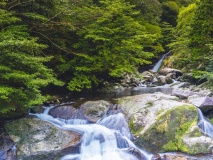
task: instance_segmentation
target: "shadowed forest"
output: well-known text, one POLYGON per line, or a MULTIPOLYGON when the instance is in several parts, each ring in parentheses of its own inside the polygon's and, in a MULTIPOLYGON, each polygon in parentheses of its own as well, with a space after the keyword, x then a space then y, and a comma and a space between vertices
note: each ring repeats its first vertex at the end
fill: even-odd
POLYGON ((138 74, 138 67, 142 68, 153 64, 153 61, 166 52, 171 51, 172 56, 166 61, 164 65, 182 70, 184 72, 191 72, 195 78, 206 78, 209 86, 212 87, 213 79, 213 0, 207 0, 102 0, 18 0, 2 0, 0 3, 0 114, 10 113, 11 111, 22 112, 26 111, 30 106, 40 104, 52 97, 47 94, 49 89, 55 86, 61 87, 73 92, 91 91, 100 87, 104 81, 115 80, 121 78, 126 74, 138 74))

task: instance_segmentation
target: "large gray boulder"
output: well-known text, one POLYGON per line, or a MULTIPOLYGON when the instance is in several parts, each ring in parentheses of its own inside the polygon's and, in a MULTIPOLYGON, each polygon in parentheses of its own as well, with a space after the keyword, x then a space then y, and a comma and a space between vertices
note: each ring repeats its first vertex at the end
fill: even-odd
POLYGON ((191 96, 196 95, 198 95, 198 93, 192 91, 187 89, 175 89, 172 91, 172 95, 180 98, 181 99, 186 99, 191 96))
POLYGON ((59 159, 63 155, 66 150, 74 151, 78 152, 78 146, 80 138, 80 135, 76 133, 71 131, 67 131, 59 129, 53 125, 49 123, 36 118, 21 118, 23 119, 16 120, 6 124, 5 127, 6 130, 9 135, 10 139, 12 139, 15 143, 17 150, 17 159, 20 160, 42 160, 46 159, 46 160, 50 159, 55 160, 59 159))
POLYGON ((176 79, 184 74, 179 70, 171 68, 163 68, 165 69, 161 69, 159 72, 159 74, 161 74, 165 76, 169 76, 174 79, 176 79))
POLYGON ((153 82, 155 77, 154 74, 148 71, 143 71, 145 72, 141 73, 142 78, 145 79, 146 82, 153 82))
POLYGON ((5 132, 0 132, 0 160, 16 160, 16 151, 17 151, 15 147, 14 143, 10 138, 5 132))
POLYGON ((171 96, 160 93, 155 93, 153 94, 147 94, 132 96, 125 97, 117 99, 117 103, 120 104, 127 114, 129 121, 130 128, 134 136, 135 140, 134 140, 137 145, 150 151, 156 153, 160 152, 173 151, 181 151, 187 153, 193 154, 204 153, 212 153, 213 141, 212 139, 202 133, 202 131, 197 127, 198 115, 197 108, 191 104, 180 102, 176 96, 171 96), (196 139, 193 143, 189 143, 192 139, 196 139))
POLYGON ((82 119, 87 120, 84 114, 83 113, 82 109, 78 107, 79 108, 74 108, 73 106, 69 105, 63 105, 65 106, 60 106, 53 108, 49 111, 49 114, 55 118, 58 118, 67 119, 65 120, 70 119, 82 119))
POLYGON ((207 113, 208 111, 213 110, 213 97, 205 96, 193 95, 195 96, 192 96, 188 97, 188 102, 200 108, 203 112, 207 113))
POLYGON ((99 101, 88 101, 84 103, 81 107, 83 108, 83 113, 87 119, 91 122, 96 122, 105 114, 108 109, 110 105, 110 103, 106 101, 102 100, 97 100, 99 101))

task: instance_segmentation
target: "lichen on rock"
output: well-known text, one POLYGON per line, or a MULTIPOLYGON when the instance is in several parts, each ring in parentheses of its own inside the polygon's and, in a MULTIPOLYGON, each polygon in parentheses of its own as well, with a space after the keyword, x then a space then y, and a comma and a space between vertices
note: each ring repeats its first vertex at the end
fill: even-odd
POLYGON ((169 110, 164 114, 158 117, 156 123, 149 128, 144 134, 140 135, 140 139, 138 141, 139 144, 145 146, 151 150, 155 152, 174 151, 186 151, 187 146, 185 146, 182 142, 182 138, 189 130, 192 125, 196 124, 197 120, 197 112, 196 107, 188 105, 182 105, 184 106, 179 106, 171 109, 169 110))
POLYGON ((39 160, 40 158, 38 157, 43 157, 43 159, 48 159, 48 157, 55 156, 53 157, 59 156, 63 150, 68 148, 77 146, 79 144, 80 136, 80 135, 74 132, 70 131, 65 131, 60 129, 49 123, 36 118, 24 118, 10 122, 5 125, 5 128, 10 137, 15 143, 18 150, 17 154, 17 158, 20 160, 26 160, 30 158, 28 157, 32 157, 29 159, 35 160, 39 160))

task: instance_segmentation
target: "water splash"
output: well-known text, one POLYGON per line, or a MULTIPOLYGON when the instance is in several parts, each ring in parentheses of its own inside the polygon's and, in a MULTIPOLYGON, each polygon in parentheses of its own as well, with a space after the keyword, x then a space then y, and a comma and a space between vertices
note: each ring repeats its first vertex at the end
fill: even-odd
POLYGON ((117 131, 123 136, 125 136, 130 139, 131 137, 130 131, 128 125, 127 121, 125 120, 125 116, 121 113, 117 113, 119 114, 116 114, 108 116, 97 123, 104 126, 110 129, 116 130, 117 131))
POLYGON ((163 61, 165 59, 168 54, 170 54, 170 51, 165 54, 163 56, 154 66, 152 70, 154 71, 152 72, 158 72, 159 68, 160 68, 163 61))
POLYGON ((200 109, 198 107, 199 120, 198 124, 199 128, 203 131, 203 133, 207 135, 213 139, 213 126, 203 115, 200 109))
POLYGON ((86 120, 82 119, 67 119, 67 120, 60 118, 56 118, 62 122, 65 122, 63 123, 70 125, 68 124, 73 125, 84 125, 90 123, 86 120))
POLYGON ((152 156, 141 149, 135 146, 133 142, 131 142, 130 138, 131 136, 127 121, 126 122, 125 116, 121 113, 113 114, 105 117, 101 119, 98 123, 94 124, 86 124, 85 120, 74 120, 66 120, 55 118, 47 114, 47 107, 43 113, 39 114, 30 113, 30 115, 36 116, 42 120, 49 122, 53 124, 59 128, 65 130, 70 130, 75 131, 82 134, 80 150, 80 154, 70 154, 65 156, 60 159, 63 160, 109 160, 113 158, 113 160, 150 160, 152 156), (139 152, 139 157, 129 152, 129 148, 133 148, 139 152))

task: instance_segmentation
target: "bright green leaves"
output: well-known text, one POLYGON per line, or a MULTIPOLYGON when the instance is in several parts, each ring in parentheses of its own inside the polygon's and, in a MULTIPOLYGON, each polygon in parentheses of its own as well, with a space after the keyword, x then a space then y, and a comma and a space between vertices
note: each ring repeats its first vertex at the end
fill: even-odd
POLYGON ((100 6, 95 6, 87 7, 83 10, 88 12, 87 16, 91 15, 89 23, 86 18, 87 23, 76 32, 81 37, 81 41, 75 44, 74 45, 81 54, 77 54, 74 58, 71 69, 74 71, 74 77, 69 84, 69 89, 74 90, 79 90, 79 86, 85 86, 85 88, 89 88, 103 80, 110 77, 122 77, 126 73, 133 73, 137 71, 137 66, 150 63, 149 59, 154 56, 153 52, 161 50, 160 45, 154 43, 161 37, 160 28, 150 24, 143 20, 139 20, 140 12, 134 9, 134 6, 122 0, 108 0, 106 1, 100 1, 100 6), (154 29, 150 29, 151 26, 154 29))
POLYGON ((157 0, 128 0, 130 3, 136 6, 136 10, 137 9, 142 13, 140 13, 143 18, 144 19, 149 22, 153 24, 155 24, 159 22, 160 22, 160 18, 162 14, 162 7, 161 3, 157 0))
POLYGON ((36 104, 40 104, 47 98, 41 95, 40 89, 46 86, 51 83, 59 85, 63 85, 54 76, 52 70, 47 68, 44 63, 50 61, 51 57, 41 57, 42 49, 46 49, 46 45, 40 44, 37 42, 37 38, 32 37, 27 33, 27 29, 25 25, 20 25, 14 24, 18 19, 11 14, 4 10, 0 10, 0 11, 5 13, 0 15, 0 28, 2 28, 0 31, 0 81, 0 113, 4 113, 9 112, 13 110, 21 112, 24 112, 26 108, 36 104), (7 18, 7 23, 2 20, 7 18))
MULTIPOLYGON (((212 52, 213 36, 213 8, 213 1, 209 0, 199 0, 201 1, 197 3, 197 8, 195 11, 195 15, 193 20, 194 20, 191 25, 192 28, 190 36, 190 47, 192 50, 192 63, 200 73, 204 73, 199 75, 203 77, 207 77, 212 82, 212 60, 213 56, 212 52), (210 73, 206 73, 207 70, 210 73), (208 69, 211 68, 211 70, 208 69)), ((210 85, 213 86, 212 84, 210 85)))
POLYGON ((213 32, 213 11, 212 13, 213 7, 213 1, 209 0, 201 0, 193 4, 188 5, 187 7, 181 8, 178 17, 177 21, 177 25, 174 31, 176 38, 170 45, 174 52, 174 61, 173 63, 175 67, 183 68, 186 70, 192 70, 195 77, 198 78, 206 78, 212 81, 212 60, 213 56, 211 48, 212 50, 213 32))
POLYGON ((204 47, 202 50, 205 48, 207 52, 209 49, 209 48, 203 45, 209 44, 207 43, 212 42, 213 38, 212 36, 213 36, 213 15, 212 11, 213 9, 213 1, 209 0, 202 0, 197 4, 198 6, 195 12, 194 20, 192 24, 191 42, 190 44, 193 48, 194 46, 199 47, 204 47))
POLYGON ((13 18, 12 13, 8 12, 7 11, 0 8, 0 28, 4 27, 4 25, 10 24, 15 22, 20 21, 20 19, 16 17, 14 17, 13 18))
POLYGON ((180 10, 177 21, 177 25, 174 30, 173 33, 175 39, 174 39, 172 43, 169 44, 169 46, 175 53, 175 55, 172 63, 175 67, 182 68, 186 67, 188 64, 188 68, 190 68, 190 62, 192 57, 191 52, 189 47, 190 37, 190 36, 192 29, 191 25, 193 21, 195 9, 196 9, 196 5, 195 4, 191 4, 186 7, 182 7, 180 10))
POLYGON ((99 80, 94 76, 92 75, 80 74, 78 73, 68 84, 68 89, 72 91, 81 91, 83 89, 89 89, 91 88, 93 84, 92 83, 98 84, 99 80))

